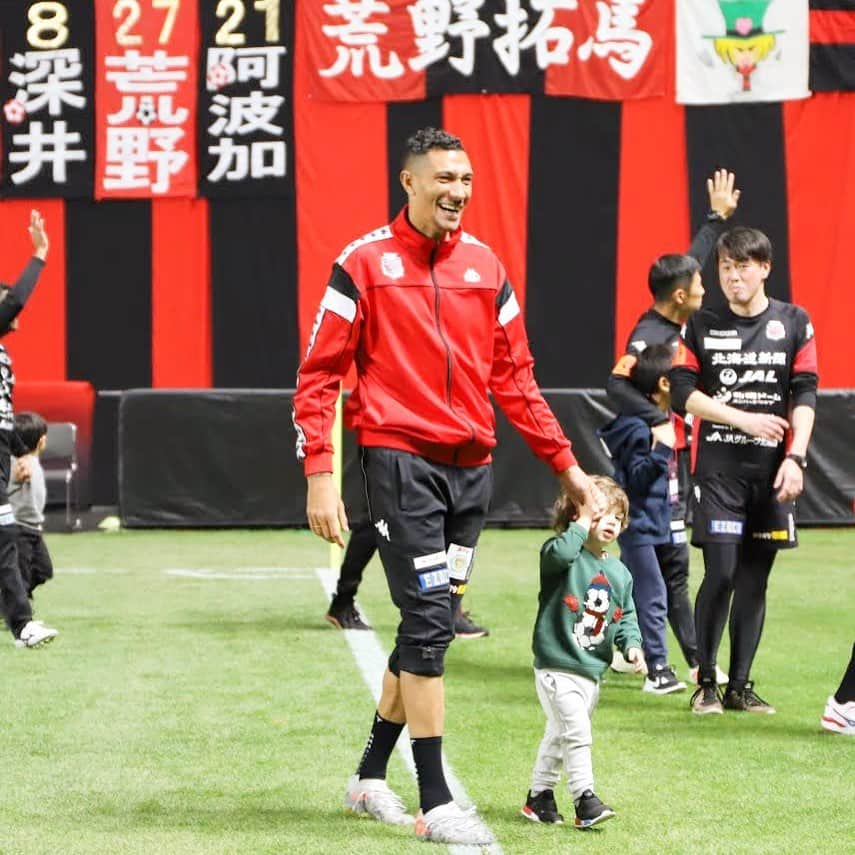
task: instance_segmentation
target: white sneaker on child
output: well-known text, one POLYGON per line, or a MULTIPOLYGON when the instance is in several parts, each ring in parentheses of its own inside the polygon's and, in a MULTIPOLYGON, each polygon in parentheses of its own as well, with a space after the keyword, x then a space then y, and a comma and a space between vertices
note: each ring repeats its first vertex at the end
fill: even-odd
POLYGON ((57 630, 44 625, 42 621, 30 620, 23 628, 20 634, 14 641, 16 647, 21 648, 34 648, 42 646, 51 642, 58 634, 57 630))

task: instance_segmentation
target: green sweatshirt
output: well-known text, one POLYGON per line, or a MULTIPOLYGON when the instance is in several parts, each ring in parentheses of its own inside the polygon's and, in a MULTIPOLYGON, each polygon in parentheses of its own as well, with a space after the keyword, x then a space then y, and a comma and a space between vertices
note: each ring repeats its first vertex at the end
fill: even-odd
POLYGON ((566 532, 547 541, 541 549, 539 606, 533 636, 534 667, 541 669, 551 668, 569 671, 598 681, 612 660, 612 648, 616 645, 624 654, 631 647, 642 648, 642 641, 632 596, 632 580, 628 570, 619 560, 608 556, 599 558, 583 548, 588 534, 582 526, 572 523, 566 532))

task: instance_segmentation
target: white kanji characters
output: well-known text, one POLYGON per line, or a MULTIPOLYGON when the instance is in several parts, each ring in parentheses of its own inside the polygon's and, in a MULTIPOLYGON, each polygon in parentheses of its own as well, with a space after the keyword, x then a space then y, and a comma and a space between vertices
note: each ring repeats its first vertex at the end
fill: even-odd
POLYGON ((78 110, 86 106, 86 97, 75 93, 83 91, 83 83, 80 79, 82 72, 79 48, 56 50, 32 51, 14 54, 10 59, 10 65, 17 69, 9 74, 9 83, 19 88, 14 98, 24 106, 30 116, 47 107, 49 115, 55 117, 61 115, 63 104, 78 110))
POLYGON ((219 47, 209 48, 207 54, 207 87, 209 91, 214 91, 236 81, 241 82, 258 81, 261 89, 274 89, 279 86, 281 57, 286 53, 286 47, 277 45, 239 48, 219 47))
POLYGON ((145 56, 134 50, 127 50, 122 56, 107 56, 105 62, 107 69, 114 68, 122 70, 106 71, 106 80, 114 84, 117 90, 122 93, 141 93, 152 94, 177 92, 178 84, 187 81, 189 58, 185 56, 170 56, 163 50, 155 50, 152 56, 145 56))
POLYGON ((326 77, 336 77, 348 71, 355 77, 360 77, 365 73, 366 56, 370 71, 376 77, 382 79, 392 79, 402 76, 405 69, 396 52, 390 51, 384 63, 378 42, 378 36, 386 34, 389 28, 385 23, 367 20, 371 15, 390 12, 389 4, 380 0, 336 0, 323 6, 324 13, 346 19, 344 24, 322 25, 322 32, 332 38, 336 38, 341 42, 336 46, 337 58, 333 65, 326 69, 319 70, 320 75, 326 77))
POLYGON ((122 98, 122 102, 118 111, 107 115, 107 122, 112 125, 121 125, 135 119, 145 125, 157 122, 164 125, 177 125, 184 124, 189 116, 189 111, 185 107, 174 108, 172 94, 158 95, 156 101, 154 95, 148 94, 143 95, 125 94, 122 98))
POLYGON ((189 154, 177 148, 186 135, 181 126, 187 122, 190 114, 187 108, 175 105, 174 99, 181 96, 180 85, 188 80, 189 60, 188 56, 169 56, 165 50, 155 50, 150 56, 128 49, 123 55, 106 57, 106 80, 114 85, 121 98, 119 109, 107 116, 106 160, 102 185, 105 190, 124 190, 148 188, 152 194, 163 194, 169 191, 172 177, 180 172, 189 161, 189 154))
POLYGON ((56 183, 65 183, 67 179, 66 163, 85 161, 87 157, 85 150, 70 148, 82 141, 80 133, 67 130, 66 121, 58 120, 53 125, 52 131, 44 133, 41 121, 32 121, 27 132, 12 135, 12 142, 15 147, 26 147, 27 151, 13 151, 8 154, 10 164, 25 163, 25 168, 11 174, 11 181, 17 185, 27 182, 39 174, 45 164, 50 164, 52 169, 52 180, 56 183))
POLYGON ((215 145, 208 148, 209 153, 218 156, 218 162, 207 176, 209 181, 217 182, 224 178, 229 181, 240 181, 247 178, 284 177, 286 173, 286 143, 282 141, 255 141, 249 144, 237 144, 229 137, 222 137, 215 145))
POLYGON ((598 13, 598 24, 596 33, 579 46, 578 55, 581 60, 586 61, 593 55, 602 58, 608 58, 609 65, 621 77, 628 80, 635 77, 644 64, 651 50, 653 42, 650 34, 637 28, 637 18, 639 11, 645 0, 612 0, 608 2, 598 0, 596 4, 598 13))
POLYGON ((539 20, 523 43, 523 47, 527 47, 534 43, 538 67, 542 69, 554 64, 567 64, 569 60, 569 53, 573 45, 574 37, 572 31, 565 27, 553 25, 556 10, 575 10, 579 7, 577 0, 531 0, 531 9, 541 13, 539 20))
POLYGON ((535 47, 537 66, 542 69, 552 64, 566 64, 569 60, 569 52, 573 44, 573 32, 565 27, 553 26, 555 11, 560 10, 577 10, 579 0, 531 0, 530 4, 532 11, 541 13, 534 27, 528 28, 528 12, 521 7, 520 0, 507 0, 505 13, 495 14, 496 23, 506 32, 494 40, 493 47, 498 57, 510 75, 519 74, 521 51, 535 47))
POLYGON ((278 95, 266 95, 259 90, 253 90, 247 97, 235 96, 230 98, 221 94, 213 96, 210 112, 218 117, 208 129, 211 134, 218 136, 225 134, 232 135, 244 135, 258 131, 277 136, 283 135, 283 127, 272 123, 285 99, 278 95))
POLYGON ((185 134, 181 128, 146 128, 124 127, 107 129, 107 145, 105 173, 103 183, 104 189, 140 189, 150 186, 151 193, 162 194, 169 190, 171 177, 179 173, 190 159, 185 151, 177 150, 176 146, 185 134), (152 165, 154 169, 154 178, 152 179, 152 165))
POLYGON ((417 0, 407 8, 412 20, 419 53, 408 61, 413 70, 420 71, 432 64, 445 58, 451 49, 446 37, 461 39, 462 56, 449 58, 449 64, 463 75, 470 76, 474 69, 476 39, 489 36, 489 25, 479 17, 479 11, 485 0, 417 0))

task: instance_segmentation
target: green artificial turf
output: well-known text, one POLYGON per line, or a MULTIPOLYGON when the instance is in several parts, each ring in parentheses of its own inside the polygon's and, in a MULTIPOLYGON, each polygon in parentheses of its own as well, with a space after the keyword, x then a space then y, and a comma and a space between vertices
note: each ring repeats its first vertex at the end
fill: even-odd
MULTIPOLYGON (((374 707, 343 635, 324 623, 325 594, 309 569, 327 563, 327 548, 307 533, 281 531, 152 532, 56 535, 47 540, 59 572, 36 596, 37 615, 62 632, 51 648, 29 651, 0 646, 2 700, 0 854, 51 855, 238 853, 391 853, 447 851, 415 842, 411 832, 344 815, 341 805, 344 786, 362 750, 374 707), (168 569, 204 573, 204 577, 167 574, 168 569)), ((855 849, 855 739, 823 733, 818 724, 826 698, 839 684, 855 636, 855 530, 803 531, 801 549, 781 555, 771 578, 766 629, 754 670, 758 693, 779 708, 776 716, 692 716, 687 694, 659 697, 642 694, 638 677, 608 673, 594 720, 594 767, 598 792, 619 816, 592 833, 530 824, 519 815, 544 723, 531 678, 529 642, 536 597, 537 553, 545 531, 486 531, 467 603, 491 637, 456 643, 448 653, 446 756, 507 853, 602 852, 852 853, 855 849)), ((397 622, 377 560, 368 568, 359 599, 388 651, 397 622)), ((409 805, 416 807, 416 785, 396 753, 388 778, 409 805)), ((682 676, 686 669, 672 640, 671 657, 682 676)), ((571 800, 562 790, 558 807, 571 816, 571 800)), ((700 579, 700 562, 693 552, 693 585, 700 579)))

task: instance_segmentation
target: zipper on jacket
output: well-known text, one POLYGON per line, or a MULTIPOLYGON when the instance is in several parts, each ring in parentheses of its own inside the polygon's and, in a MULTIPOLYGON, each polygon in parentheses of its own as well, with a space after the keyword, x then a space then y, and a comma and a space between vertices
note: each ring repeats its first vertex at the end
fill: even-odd
POLYGON ((434 264, 438 246, 434 246, 430 258, 430 273, 435 291, 435 320, 438 333, 442 341, 446 351, 447 371, 447 386, 446 391, 447 403, 451 408, 452 400, 451 392, 452 376, 452 359, 450 347, 441 327, 440 320, 440 290, 434 274, 434 264))

